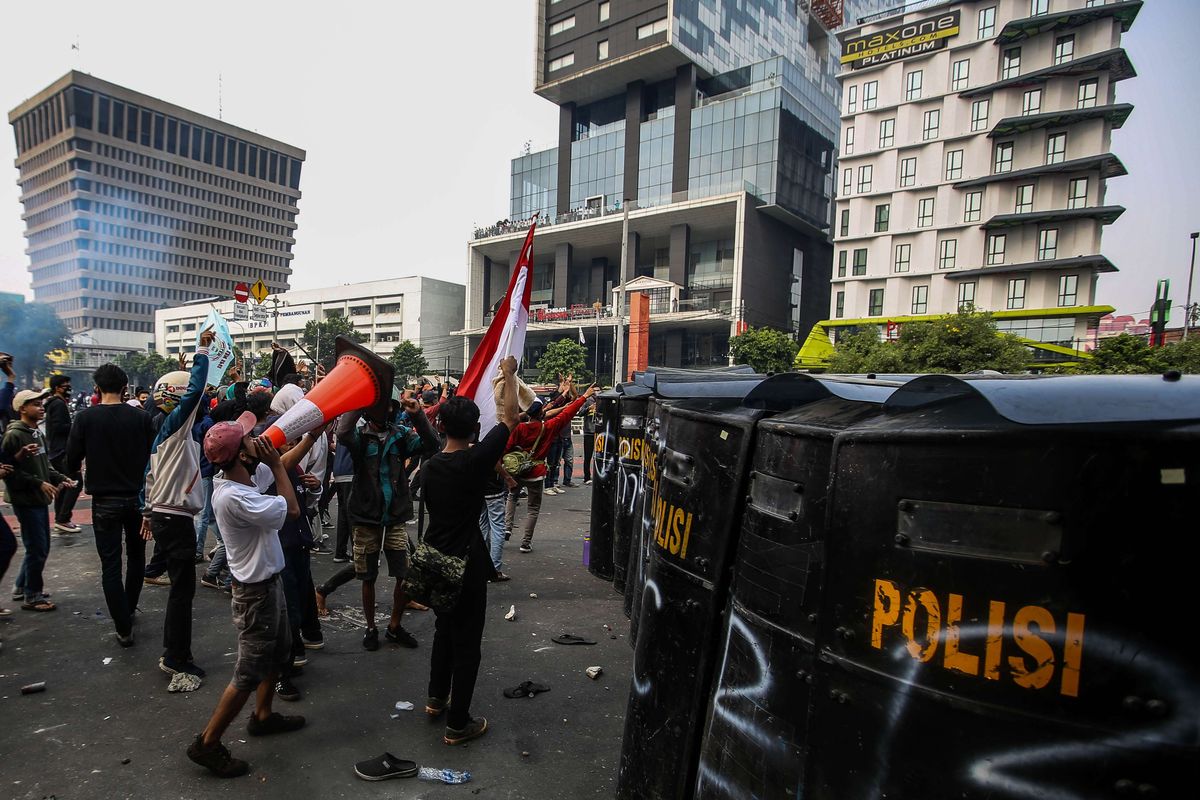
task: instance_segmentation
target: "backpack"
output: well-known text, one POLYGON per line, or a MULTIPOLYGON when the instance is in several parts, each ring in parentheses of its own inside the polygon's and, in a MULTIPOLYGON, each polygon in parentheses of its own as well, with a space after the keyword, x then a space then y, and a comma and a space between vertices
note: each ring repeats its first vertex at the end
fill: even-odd
POLYGON ((501 464, 506 473, 517 479, 522 479, 536 467, 544 464, 544 460, 536 460, 532 458, 532 453, 536 452, 545 429, 544 421, 532 447, 527 451, 521 448, 517 448, 507 453, 502 457, 501 464))

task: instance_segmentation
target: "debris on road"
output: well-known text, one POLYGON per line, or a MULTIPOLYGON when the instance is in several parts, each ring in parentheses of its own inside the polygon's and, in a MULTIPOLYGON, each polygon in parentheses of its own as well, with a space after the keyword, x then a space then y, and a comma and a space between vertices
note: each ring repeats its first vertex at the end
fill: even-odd
POLYGON ((510 610, 505 614, 505 620, 509 621, 513 621, 516 619, 516 615, 515 604, 510 606, 510 610))
POLYGON ((185 692, 191 692, 197 690, 203 683, 202 679, 197 676, 186 673, 180 672, 173 675, 168 687, 168 692, 172 693, 185 692))
POLYGON ((603 670, 601 666, 589 666, 585 671, 588 677, 595 680, 602 674, 603 670))
POLYGON ((470 771, 460 771, 448 769, 438 769, 427 767, 421 767, 418 772, 418 778, 422 780, 432 781, 436 781, 448 784, 462 784, 470 781, 472 777, 470 771))
POLYGON ((409 711, 413 710, 414 706, 413 702, 407 701, 398 701, 394 704, 397 711, 409 711))
POLYGON ((45 691, 46 685, 44 681, 40 681, 23 686, 20 689, 21 693, 26 695, 45 691))

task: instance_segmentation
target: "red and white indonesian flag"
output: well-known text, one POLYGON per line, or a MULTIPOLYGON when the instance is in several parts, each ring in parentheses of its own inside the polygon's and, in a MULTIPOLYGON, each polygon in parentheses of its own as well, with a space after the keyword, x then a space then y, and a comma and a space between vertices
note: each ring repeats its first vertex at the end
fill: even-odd
POLYGON ((522 247, 504 299, 478 348, 474 353, 456 392, 461 396, 471 397, 480 409, 480 435, 485 435, 497 424, 496 406, 492 381, 498 372, 500 362, 511 354, 520 360, 523 352, 529 313, 532 284, 532 250, 536 221, 530 227, 522 247))

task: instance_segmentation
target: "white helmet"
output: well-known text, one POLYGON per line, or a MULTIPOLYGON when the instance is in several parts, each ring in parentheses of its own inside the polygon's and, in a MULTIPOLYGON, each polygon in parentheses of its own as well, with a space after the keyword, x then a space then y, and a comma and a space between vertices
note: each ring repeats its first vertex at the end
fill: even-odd
POLYGON ((154 404, 165 413, 170 413, 179 403, 186 392, 190 379, 190 372, 180 370, 168 373, 164 375, 155 383, 152 394, 154 404))

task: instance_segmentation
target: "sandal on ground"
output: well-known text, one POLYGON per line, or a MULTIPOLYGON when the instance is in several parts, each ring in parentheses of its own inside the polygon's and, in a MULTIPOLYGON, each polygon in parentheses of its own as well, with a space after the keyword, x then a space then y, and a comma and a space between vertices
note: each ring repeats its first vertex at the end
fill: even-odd
POLYGON ((573 634, 565 633, 552 638, 552 642, 568 645, 595 645, 596 642, 573 634))
POLYGON ((13 613, 10 608, 6 608, 0 607, 0 618, 5 617, 10 617, 13 613))
POLYGON ((549 691, 551 687, 528 680, 527 679, 517 686, 503 690, 504 696, 508 698, 528 697, 532 697, 539 693, 549 691))
POLYGON ((21 607, 24 610, 43 612, 54 611, 56 608, 55 604, 45 598, 40 598, 33 601, 23 603, 21 607))
POLYGON ((385 753, 375 758, 359 762, 355 766, 355 774, 361 779, 371 781, 380 781, 395 778, 407 778, 417 775, 418 769, 416 763, 410 760, 400 759, 389 753, 385 753))

